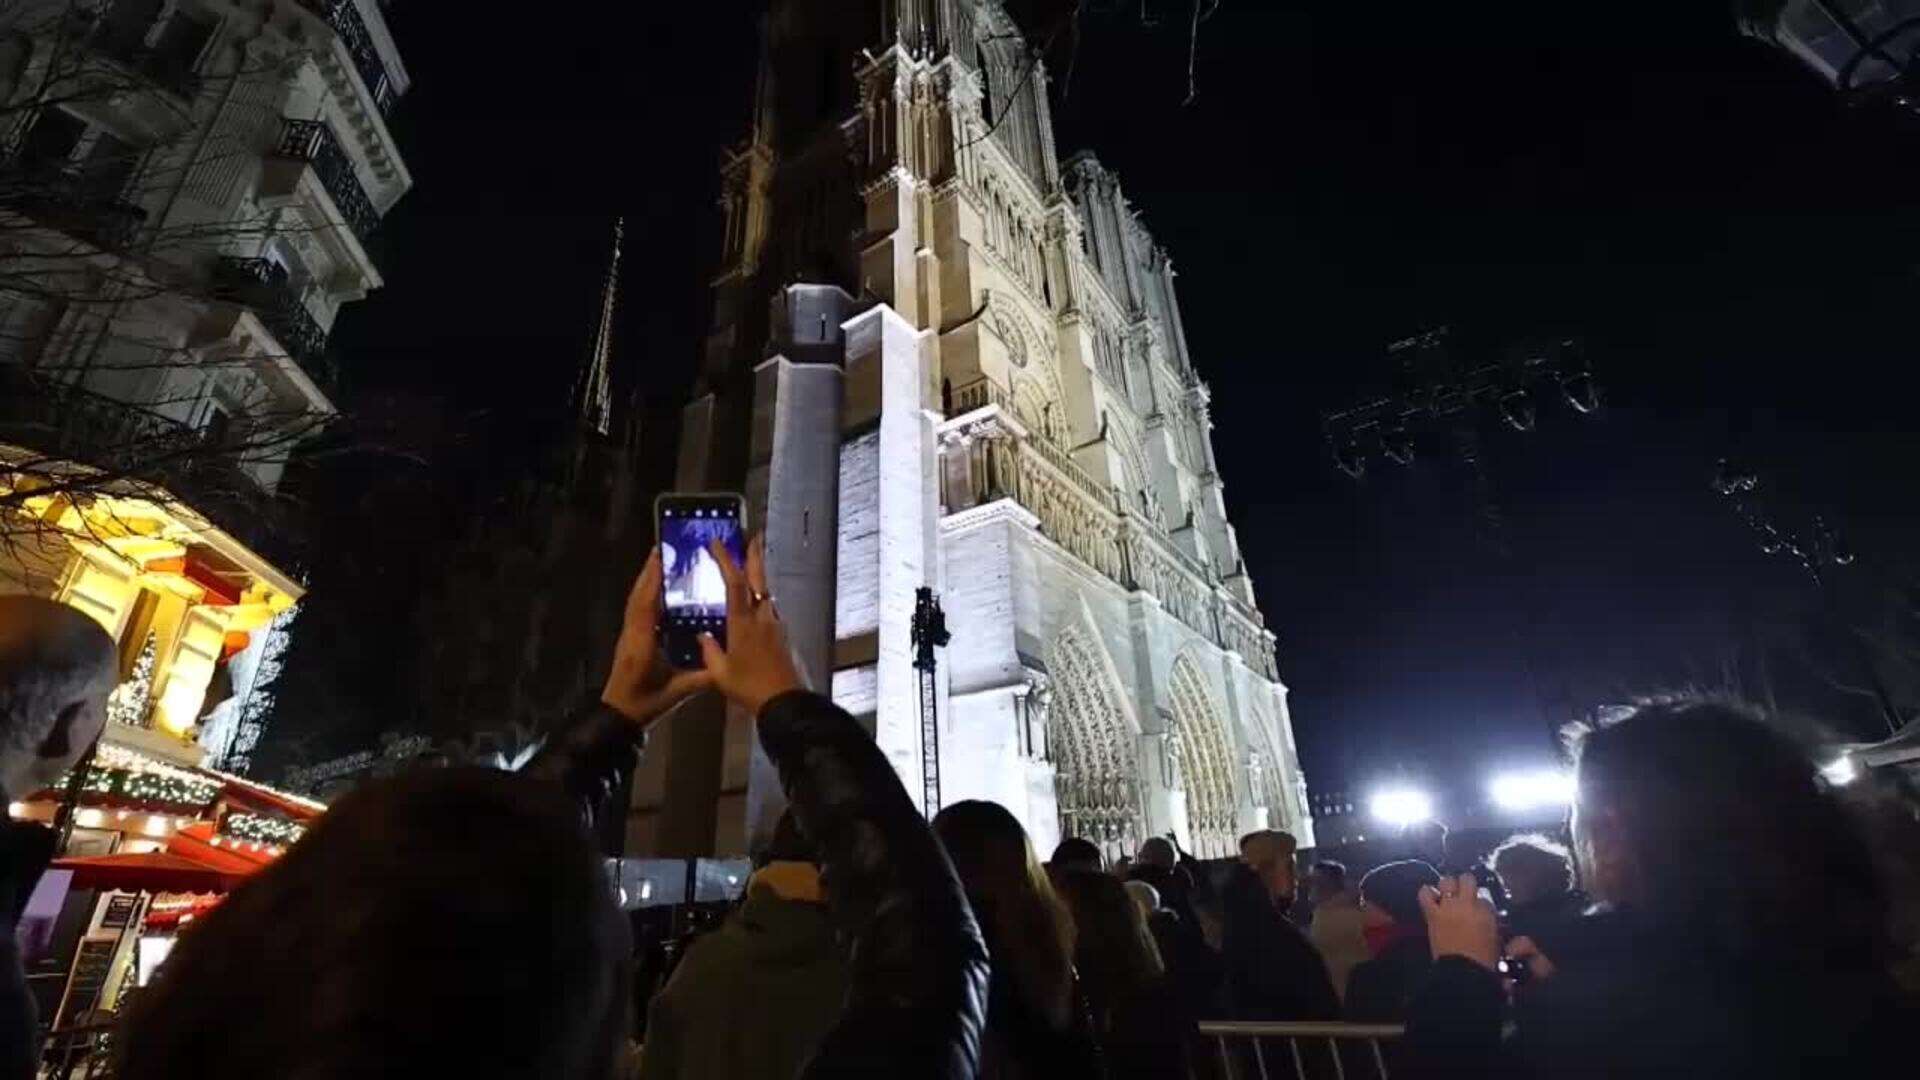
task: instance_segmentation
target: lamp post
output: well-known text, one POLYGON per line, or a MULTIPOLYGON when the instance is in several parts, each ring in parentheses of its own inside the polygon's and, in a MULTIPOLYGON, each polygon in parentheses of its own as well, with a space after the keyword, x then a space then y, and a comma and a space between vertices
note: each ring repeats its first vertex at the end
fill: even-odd
POLYGON ((935 648, 947 646, 951 638, 938 597, 930 587, 920 587, 916 593, 916 605, 911 624, 911 642, 915 649, 914 667, 920 674, 920 703, 922 730, 923 781, 923 802, 925 815, 930 819, 941 810, 939 770, 939 740, 937 710, 936 657, 935 648))
POLYGON ((1740 29, 1746 35, 1769 43, 1792 55, 1851 103, 1886 100, 1904 109, 1919 111, 1915 100, 1920 98, 1920 0, 1735 0, 1735 16, 1740 29))

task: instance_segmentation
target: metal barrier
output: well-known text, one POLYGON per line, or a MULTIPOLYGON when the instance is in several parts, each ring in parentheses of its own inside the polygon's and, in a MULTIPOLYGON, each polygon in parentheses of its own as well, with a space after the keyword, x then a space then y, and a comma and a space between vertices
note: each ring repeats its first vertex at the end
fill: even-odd
POLYGON ((112 1075, 112 1036, 117 1025, 116 1019, 92 1021, 50 1031, 42 1048, 41 1065, 37 1075, 45 1080, 103 1080, 112 1075))
POLYGON ((1392 1055, 1382 1048, 1405 1034, 1403 1025, 1294 1022, 1200 1022, 1200 1036, 1211 1052, 1211 1061, 1196 1069, 1196 1080, 1210 1075, 1227 1080, 1270 1080, 1290 1076, 1296 1080, 1367 1080, 1374 1077, 1387 1080, 1392 1055))

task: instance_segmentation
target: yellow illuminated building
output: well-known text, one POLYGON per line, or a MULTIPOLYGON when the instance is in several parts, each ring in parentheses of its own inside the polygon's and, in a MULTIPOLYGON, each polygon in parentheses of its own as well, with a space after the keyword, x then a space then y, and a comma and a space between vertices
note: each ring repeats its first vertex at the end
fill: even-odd
POLYGON ((0 445, 0 514, 12 519, 0 521, 0 591, 37 593, 67 603, 98 621, 120 644, 123 676, 130 672, 149 639, 154 645, 150 720, 139 728, 115 723, 108 738, 184 764, 199 764, 204 755, 194 736, 217 672, 236 655, 256 645, 273 619, 299 601, 304 590, 279 569, 183 504, 146 485, 138 495, 88 490, 84 496, 46 486, 43 496, 17 490, 4 465, 30 452, 0 445))

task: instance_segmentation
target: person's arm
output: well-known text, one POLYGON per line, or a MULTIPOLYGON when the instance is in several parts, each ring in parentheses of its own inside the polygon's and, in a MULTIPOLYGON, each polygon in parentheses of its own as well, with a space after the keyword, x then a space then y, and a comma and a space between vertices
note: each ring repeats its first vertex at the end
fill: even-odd
POLYGON ((658 547, 654 548, 630 592, 610 674, 599 701, 577 712, 565 729, 549 739, 526 767, 525 773, 555 780, 580 806, 584 820, 590 829, 606 802, 636 767, 647 727, 681 701, 713 683, 706 671, 673 671, 658 647, 657 636, 662 600, 662 574, 658 547))
POLYGON ((779 774, 798 823, 820 850, 829 905, 853 938, 847 1006, 802 1073, 803 1077, 884 1076, 968 1080, 977 1074, 988 990, 988 957, 983 939, 953 867, 890 764, 863 727, 831 701, 802 689, 774 604, 767 594, 763 547, 755 542, 743 572, 717 544, 713 550, 728 587, 728 644, 724 649, 710 637, 701 640, 707 671, 724 694, 756 716, 761 743, 779 774))
POLYGON ((1501 1039, 1506 1011, 1505 994, 1496 967, 1499 955, 1497 916, 1490 903, 1479 897, 1477 886, 1469 874, 1443 879, 1441 888, 1423 887, 1419 897, 1434 957, 1429 974, 1410 1004, 1403 1046, 1406 1075, 1421 1077, 1503 1077, 1515 1071, 1501 1039))

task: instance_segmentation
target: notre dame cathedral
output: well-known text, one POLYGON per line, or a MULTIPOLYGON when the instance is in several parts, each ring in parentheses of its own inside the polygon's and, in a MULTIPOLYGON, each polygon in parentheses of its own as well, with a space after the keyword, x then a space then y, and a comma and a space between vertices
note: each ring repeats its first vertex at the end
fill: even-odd
MULTIPOLYGON (((723 164, 723 254, 698 385, 684 412, 676 487, 745 490, 754 522, 767 531, 771 584, 813 683, 866 722, 908 786, 933 808, 965 798, 999 801, 1023 820, 1042 853, 1070 833, 1118 852, 1169 830, 1202 857, 1231 853, 1238 835, 1262 826, 1290 829, 1308 846, 1312 833, 1274 641, 1243 562, 1211 443, 1205 357, 1188 351, 1169 253, 1157 245, 1109 171, 1089 152, 1060 159, 1048 105, 1048 74, 999 0, 774 0, 764 23, 752 127, 723 164), (913 617, 923 587, 943 603, 951 641, 918 664, 913 617)), ((778 787, 744 718, 687 711, 661 731, 634 788, 629 853, 738 853, 778 810, 778 787)))

